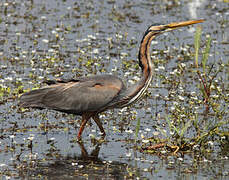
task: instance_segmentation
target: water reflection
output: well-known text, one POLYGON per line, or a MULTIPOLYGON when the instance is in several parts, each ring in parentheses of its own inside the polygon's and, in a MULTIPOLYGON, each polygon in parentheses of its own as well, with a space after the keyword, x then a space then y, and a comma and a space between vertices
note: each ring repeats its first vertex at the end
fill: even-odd
POLYGON ((50 160, 47 162, 41 162, 33 169, 26 173, 26 177, 28 178, 32 176, 35 177, 51 179, 64 179, 80 177, 84 177, 92 179, 123 179, 123 177, 128 175, 128 169, 130 168, 127 163, 123 163, 116 161, 106 161, 99 157, 99 153, 102 146, 103 142, 96 142, 95 146, 89 154, 83 142, 77 142, 81 150, 81 155, 73 154, 75 155, 69 155, 65 157, 61 156, 54 160, 50 160))

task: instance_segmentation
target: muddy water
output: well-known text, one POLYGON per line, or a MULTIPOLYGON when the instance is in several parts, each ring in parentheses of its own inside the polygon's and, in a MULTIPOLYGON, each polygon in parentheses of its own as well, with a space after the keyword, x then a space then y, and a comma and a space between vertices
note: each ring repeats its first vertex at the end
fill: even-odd
MULTIPOLYGON (((162 76, 173 76, 178 63, 190 68, 193 63, 194 41, 195 26, 183 29, 161 36, 153 42, 152 55, 159 62, 164 62, 160 65, 156 65, 155 78, 146 95, 141 101, 130 107, 119 110, 110 110, 100 115, 107 133, 105 142, 93 140, 100 137, 99 130, 95 124, 87 126, 83 134, 83 143, 76 143, 76 135, 79 129, 80 117, 76 117, 62 113, 45 110, 22 110, 18 108, 18 96, 25 90, 42 86, 45 79, 70 78, 95 74, 111 73, 120 77, 128 84, 134 83, 141 76, 137 61, 138 47, 144 32, 149 25, 157 23, 161 24, 192 19, 207 19, 202 25, 203 48, 207 34, 212 37, 212 47, 210 53, 209 63, 218 64, 218 62, 226 65, 219 75, 219 82, 224 83, 224 93, 228 98, 228 65, 229 53, 228 49, 229 37, 229 5, 227 1, 184 1, 136 1, 121 1, 117 0, 101 1, 41 0, 1 0, 0 5, 0 85, 1 89, 0 114, 0 174, 3 179, 47 178, 52 179, 73 179, 77 177, 83 179, 144 179, 212 179, 227 179, 229 174, 228 145, 222 146, 217 144, 210 148, 211 152, 201 155, 193 151, 178 155, 158 153, 150 154, 139 151, 137 147, 141 146, 142 137, 160 136, 156 127, 162 127, 169 134, 168 125, 165 120, 170 109, 174 104, 175 99, 165 100, 171 86, 171 81, 163 82, 162 76), (136 138, 136 123, 140 118, 140 130, 136 138)), ((195 74, 190 71, 189 75, 179 79, 190 92, 197 92, 198 79, 194 78, 195 74)), ((228 101, 222 101, 222 111, 228 111, 228 101)), ((226 122, 229 114, 225 113, 221 119, 226 122)), ((183 90, 178 88, 173 91, 179 94, 183 90)), ((208 118, 213 121, 218 118, 210 116, 208 118)), ((195 134, 190 132, 187 136, 191 138, 195 134)), ((205 108, 197 110, 200 114, 205 108)), ((184 101, 183 106, 189 106, 184 101)), ((184 98, 179 96, 181 102, 184 98)), ((227 124, 223 128, 228 128, 227 124)), ((185 99, 191 98, 184 96, 185 99)))

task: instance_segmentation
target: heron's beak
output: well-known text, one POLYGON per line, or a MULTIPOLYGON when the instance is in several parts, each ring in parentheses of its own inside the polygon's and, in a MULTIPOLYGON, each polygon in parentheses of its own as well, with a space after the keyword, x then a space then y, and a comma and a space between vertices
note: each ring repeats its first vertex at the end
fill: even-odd
POLYGON ((199 20, 193 20, 180 22, 176 22, 165 25, 162 26, 162 30, 166 31, 170 31, 180 27, 182 27, 194 24, 200 23, 204 21, 203 19, 199 20))

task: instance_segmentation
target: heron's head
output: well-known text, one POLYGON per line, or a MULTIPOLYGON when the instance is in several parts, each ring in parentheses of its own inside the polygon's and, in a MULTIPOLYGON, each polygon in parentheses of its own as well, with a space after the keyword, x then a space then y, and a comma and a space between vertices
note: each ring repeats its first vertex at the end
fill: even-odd
POLYGON ((164 25, 153 25, 148 28, 146 32, 147 33, 151 32, 160 33, 170 31, 176 29, 180 27, 182 27, 194 24, 203 22, 205 20, 189 20, 191 21, 176 22, 164 25))

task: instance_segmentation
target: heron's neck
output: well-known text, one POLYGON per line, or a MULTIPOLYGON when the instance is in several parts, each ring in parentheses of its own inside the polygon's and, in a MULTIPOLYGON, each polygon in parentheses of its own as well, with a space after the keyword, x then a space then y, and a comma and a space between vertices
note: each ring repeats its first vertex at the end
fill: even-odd
POLYGON ((152 41, 156 35, 156 34, 152 32, 147 32, 149 33, 146 33, 141 42, 140 48, 139 51, 139 64, 142 70, 142 77, 139 82, 128 88, 128 103, 125 105, 131 104, 140 98, 144 93, 148 87, 152 79, 153 73, 153 63, 150 56, 150 46, 152 41))
MULTIPOLYGON (((140 82, 139 83, 143 85, 147 85, 146 83, 147 81, 152 79, 153 71, 153 63, 151 59, 150 52, 150 48, 152 40, 155 38, 155 34, 151 32, 150 32, 146 34, 145 35, 142 40, 141 43, 139 51, 139 55, 138 56, 139 60, 139 64, 142 70, 142 77, 140 82)), ((149 86, 145 87, 147 88, 149 86)))

